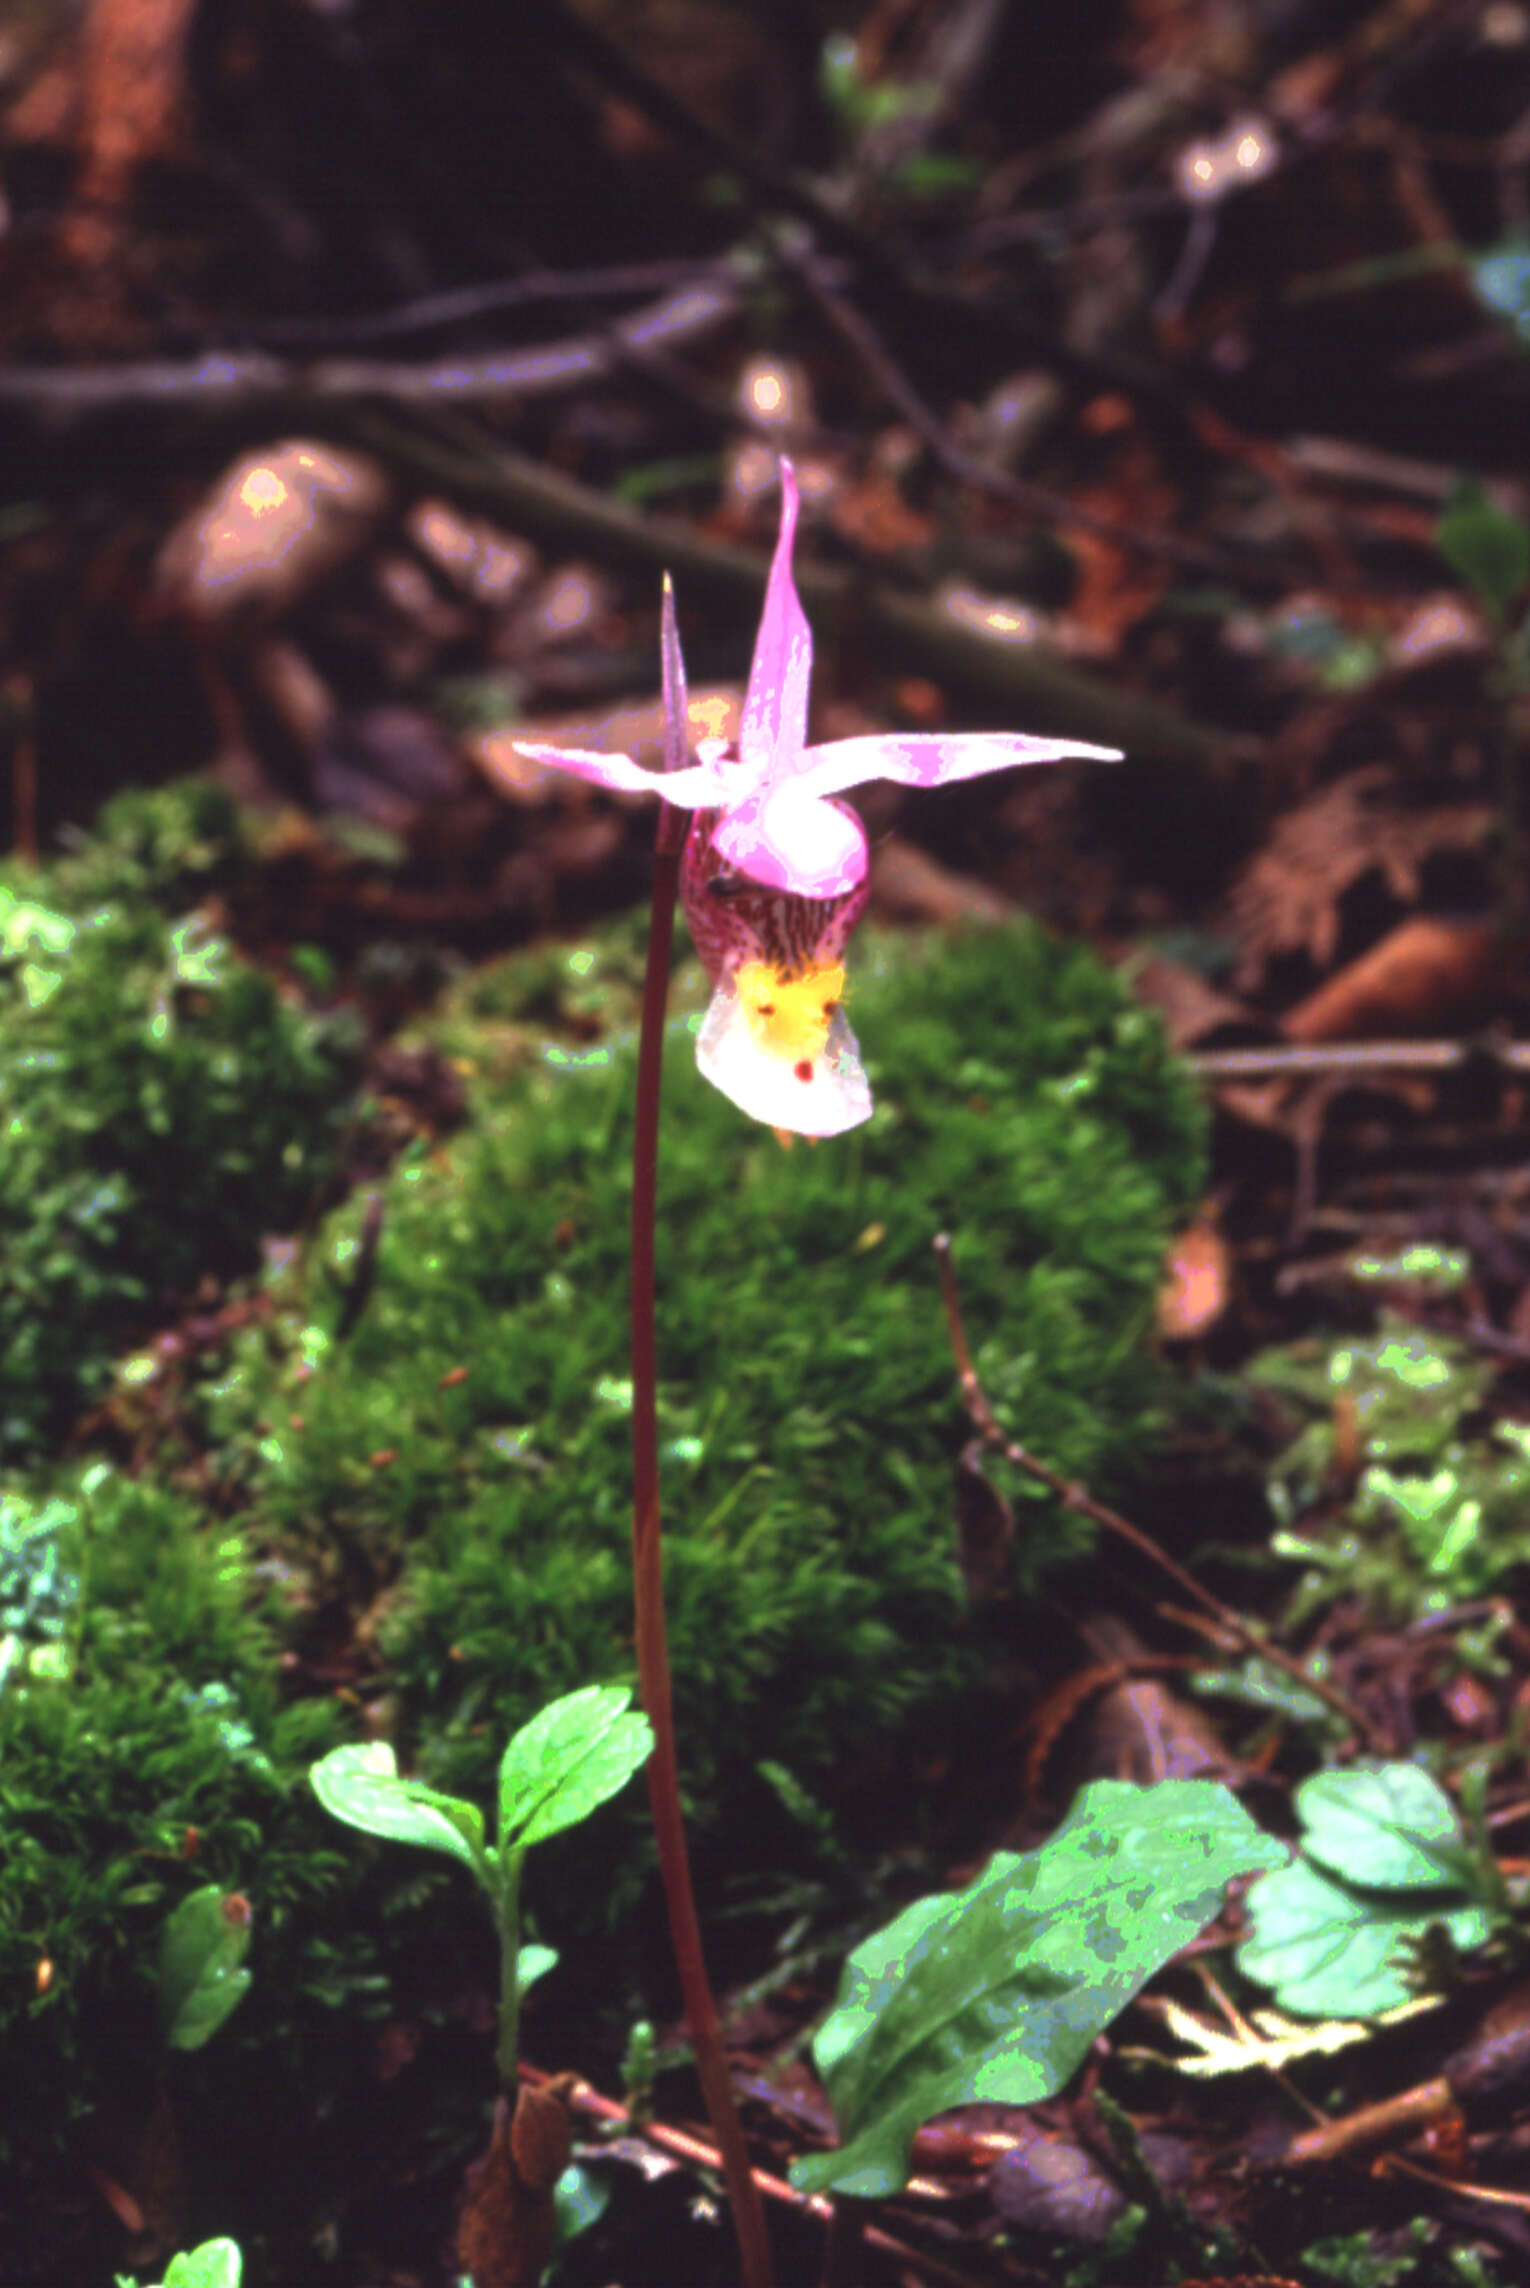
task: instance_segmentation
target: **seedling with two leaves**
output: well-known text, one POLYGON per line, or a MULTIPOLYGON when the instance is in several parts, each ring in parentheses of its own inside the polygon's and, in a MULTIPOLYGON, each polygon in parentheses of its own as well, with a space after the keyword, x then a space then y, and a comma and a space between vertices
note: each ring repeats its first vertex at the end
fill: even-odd
POLYGON ((597 1686, 577 1691, 550 1704, 513 1736, 500 1762, 497 1793, 497 1841, 487 1842, 484 1816, 476 1805, 399 1775, 392 1747, 375 1741, 336 1748, 313 1768, 311 1784, 331 1815, 366 1834, 442 1852, 467 1868, 487 1898, 501 1950, 501 1988, 497 2061, 503 2089, 515 2089, 519 2002, 530 1981, 552 1967, 557 1955, 547 1946, 520 1945, 519 1889, 526 1852, 534 1845, 581 1822, 621 1789, 652 1752, 652 1733, 646 1717, 631 1711, 629 1687, 597 1686))

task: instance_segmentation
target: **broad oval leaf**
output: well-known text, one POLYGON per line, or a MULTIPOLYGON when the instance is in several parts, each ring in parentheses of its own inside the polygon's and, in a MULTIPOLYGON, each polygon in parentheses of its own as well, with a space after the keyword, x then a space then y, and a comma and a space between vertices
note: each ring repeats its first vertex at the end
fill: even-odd
POLYGON ((646 1716, 630 1712, 631 1688, 591 1686, 562 1697, 542 1710, 511 1739, 502 1759, 499 1778, 499 1841, 501 1849, 522 1849, 579 1822, 620 1789, 652 1752, 653 1736, 646 1716))
POLYGON ((1401 1762, 1328 1770, 1312 1775, 1295 1790, 1295 1806, 1305 1829, 1301 1845, 1308 1856, 1349 1884, 1374 1889, 1461 1888, 1469 1863, 1453 1804, 1432 1777, 1416 1763, 1401 1762))
POLYGON ((845 2138, 841 2149, 795 2164, 791 2181, 803 2191, 837 2190, 866 2199, 898 2191, 908 2180, 910 2140, 920 2124, 941 2111, 975 2101, 1032 2103, 1063 2088, 1097 2036, 1151 1976, 1212 1918, 1232 1877, 1279 1865, 1286 1849, 1258 1829, 1229 1790, 1217 1783, 1184 1779, 1148 1788, 1101 1780, 1082 1790, 1067 1819, 1045 1845, 1027 1855, 1000 1853, 969 1889, 918 1901, 849 1956, 836 2005, 815 2039, 814 2053, 845 2138))
POLYGON ((335 1748, 311 1769, 310 1780, 321 1803, 333 1816, 369 1835, 443 1851, 469 1867, 480 1880, 487 1880, 488 1866, 482 1814, 471 1804, 399 1776, 392 1747, 375 1741, 335 1748))
POLYGON ((219 2029, 251 1986, 251 1974, 242 1965, 250 1943, 252 1917, 248 1901, 213 1884, 201 1887, 182 1900, 162 1925, 158 1963, 158 2010, 161 2035, 170 2046, 186 2050, 199 2049, 219 2029))
POLYGON ((1239 1970, 1273 1990, 1280 2009, 1311 2019, 1369 2020, 1416 1998, 1407 1978, 1408 1942, 1420 1940, 1431 1925, 1442 1924, 1462 1952, 1485 1942, 1492 1922, 1485 1909, 1462 1901, 1461 1892, 1382 1890, 1358 1891, 1304 1858, 1261 1878, 1246 1901, 1251 1935, 1236 1950, 1239 1970))

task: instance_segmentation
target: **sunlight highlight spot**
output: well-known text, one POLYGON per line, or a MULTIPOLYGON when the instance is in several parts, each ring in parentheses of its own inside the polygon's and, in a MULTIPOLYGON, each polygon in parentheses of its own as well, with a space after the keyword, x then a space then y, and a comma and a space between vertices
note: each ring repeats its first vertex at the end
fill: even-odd
POLYGON ((239 488, 238 497, 241 504, 252 516, 259 518, 273 513, 284 505, 289 497, 289 488, 278 472, 266 464, 259 464, 248 472, 239 488))

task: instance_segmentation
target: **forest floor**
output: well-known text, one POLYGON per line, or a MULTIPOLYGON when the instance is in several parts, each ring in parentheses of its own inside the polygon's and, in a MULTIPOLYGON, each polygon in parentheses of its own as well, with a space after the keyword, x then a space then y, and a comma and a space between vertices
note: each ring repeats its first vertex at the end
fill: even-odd
MULTIPOLYGON (((990 1599, 1018 1503, 986 1485, 980 1453, 1020 1434, 1100 1531, 1097 1560, 1005 1648, 1028 1698, 981 1816, 940 1873, 956 1889, 994 1846, 1034 1848, 1089 1778, 1224 1781, 1273 1832, 1319 1831, 1313 1779, 1428 1773, 1424 1803, 1338 1807, 1371 1837, 1326 1862, 1336 1986, 1268 1940, 1261 1988, 1239 1902, 1041 2103, 970 2106, 920 2135, 912 2191, 876 2207, 862 2252, 867 2280, 1455 2288, 1530 2278, 1530 1988, 1523 1983, 1530 1579, 1530 897, 1530 15, 1516 0, 1255 7, 1232 0, 1094 0, 1062 12, 947 0, 741 12, 716 0, 411 8, 384 0, 36 0, 0 32, 0 699, 11 886, 70 846, 111 795, 202 773, 242 806, 254 858, 208 910, 284 996, 355 1020, 372 1112, 312 1216, 470 1122, 462 1012, 517 952, 514 1021, 591 1043, 631 1022, 653 813, 526 760, 516 741, 660 755, 659 581, 674 578, 697 736, 735 736, 789 454, 804 494, 796 573, 815 639, 814 737, 1017 729, 1119 748, 1126 758, 856 794, 873 850, 871 922, 904 934, 1031 918, 1102 956, 1192 1070, 1209 1126, 1209 1173, 1170 1243, 1147 1344, 1177 1392, 1134 1468, 1099 1450, 1120 1518, 1071 1483, 1079 1467, 970 1390, 942 1434, 980 1442, 952 1516, 971 1600, 990 1599)), ((829 2128, 804 2045, 834 1981, 786 1912, 766 1942, 761 1891, 722 1977, 755 2158, 776 2182, 829 2128)), ((635 2118, 590 2086, 584 2122, 650 2171, 656 2223, 566 2257, 568 2281, 727 2278, 698 2099, 681 2073, 635 2118)), ((89 2280, 104 2248, 159 2274, 197 2189, 166 2196, 143 2152, 26 2181, 65 2201, 50 2260, 0 2257, 0 2282, 89 2280)), ((389 2269, 377 2217, 318 2274, 353 2288, 447 2277, 451 2184, 470 2133, 427 2130, 430 2194, 389 2269)), ((163 1335, 215 1367, 266 1291, 212 1249, 203 1277, 169 1280, 124 1351, 163 1335)), ((102 1450, 137 1471, 170 1440, 123 1388, 4 1449, 15 1483, 102 1450)), ((301 1667, 305 1691, 380 1695, 372 1581, 301 1667)), ((784 2192, 793 2279, 819 2276, 821 2222, 784 2192)), ((31 1925, 3 1933, 13 1964, 51 1954, 31 1925)))

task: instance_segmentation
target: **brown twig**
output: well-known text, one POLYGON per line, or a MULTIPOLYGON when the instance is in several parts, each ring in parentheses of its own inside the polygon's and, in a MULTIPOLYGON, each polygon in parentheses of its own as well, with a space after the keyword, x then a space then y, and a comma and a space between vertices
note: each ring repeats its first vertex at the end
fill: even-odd
POLYGON ((1206 1051, 1192 1054, 1189 1061, 1200 1078, 1215 1083, 1348 1075, 1361 1076, 1376 1072, 1430 1073, 1456 1070, 1483 1061, 1515 1073, 1530 1072, 1530 1043, 1483 1038, 1466 1041, 1353 1041, 1307 1045, 1281 1045, 1206 1051))
POLYGON ((1253 1629, 1244 1618, 1203 1587, 1144 1531, 1096 1499, 1080 1484, 1071 1482, 1009 1437, 995 1417, 972 1362, 952 1260, 949 1235, 941 1232, 934 1241, 944 1309, 964 1404, 980 1436, 1012 1465, 1050 1489, 1067 1511, 1085 1518, 1137 1550, 1164 1573, 1226 1632, 1245 1653, 1269 1660, 1305 1688, 1317 1694, 1373 1750, 1384 1751, 1388 1745, 1370 1719, 1337 1688, 1309 1671, 1300 1660, 1253 1629))
MULTIPOLYGON (((832 283, 816 260, 783 241, 779 251, 827 320, 860 358, 886 397, 928 447, 941 467, 959 482, 1053 524, 1068 525, 1126 551, 1177 563, 1225 578, 1241 576, 1242 570, 1225 552, 1179 536, 1094 515, 1053 490, 1027 482, 965 450, 914 385, 863 311, 832 283)), ((1262 581, 1273 577, 1268 558, 1257 569, 1262 581)))
POLYGON ((137 408, 223 410, 285 399, 316 403, 368 400, 449 405, 494 403, 564 390, 606 376, 631 357, 698 339, 732 316, 740 300, 738 284, 714 270, 674 289, 655 301, 600 328, 529 347, 465 353, 422 362, 332 357, 307 362, 276 357, 265 351, 208 349, 195 357, 84 365, 12 366, 0 372, 0 403, 60 425, 137 408))
MULTIPOLYGON (((680 2161, 714 2173, 720 2169, 719 2151, 696 2134, 656 2122, 633 2124, 627 2107, 598 2093, 585 2082, 577 2082, 569 2093, 570 2107, 614 2128, 620 2127, 680 2161)), ((862 2236, 867 2244, 907 2266, 917 2266, 922 2276, 949 2284, 949 2288, 977 2288, 972 2276, 901 2240, 876 2225, 867 2223, 862 2236)), ((753 2180, 764 2196, 828 2223, 835 2205, 830 2196, 802 2194, 785 2179, 756 2168, 753 2180)), ((521 2081, 534 2088, 544 2088, 555 2078, 523 2062, 518 2069, 521 2081)))

